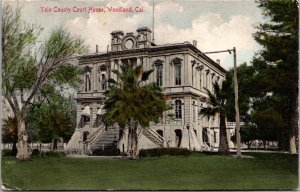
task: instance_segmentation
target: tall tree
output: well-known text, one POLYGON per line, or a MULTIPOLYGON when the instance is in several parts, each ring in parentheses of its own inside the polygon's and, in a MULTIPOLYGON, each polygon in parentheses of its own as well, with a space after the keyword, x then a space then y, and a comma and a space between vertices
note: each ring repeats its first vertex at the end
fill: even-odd
POLYGON ((118 82, 110 78, 108 81, 111 85, 110 90, 106 94, 108 98, 105 104, 106 113, 104 116, 104 121, 109 125, 116 123, 128 130, 128 151, 130 156, 134 159, 138 157, 138 131, 149 126, 150 121, 158 121, 159 117, 161 117, 163 112, 169 109, 166 103, 167 97, 162 93, 162 89, 154 83, 145 84, 153 70, 144 71, 142 65, 138 65, 133 62, 129 63, 123 64, 120 71, 114 70, 112 72, 117 75, 118 82))
MULTIPOLYGON (((243 63, 237 67, 237 77, 239 88, 239 104, 240 118, 242 122, 246 122, 250 121, 250 115, 249 111, 251 108, 251 97, 253 92, 253 88, 258 84, 253 84, 253 76, 255 72, 255 70, 253 66, 249 66, 245 63, 243 63)), ((228 93, 228 97, 226 101, 226 105, 227 105, 229 111, 227 115, 227 120, 230 121, 235 121, 235 110, 234 97, 234 93, 233 86, 234 88, 233 79, 233 69, 230 69, 227 73, 226 77, 226 81, 231 85, 227 87, 230 90, 226 90, 228 93)))
POLYGON ((34 25, 30 25, 21 20, 21 16, 20 9, 14 9, 8 5, 3 8, 2 49, 3 56, 2 85, 4 98, 7 100, 16 118, 18 127, 18 147, 17 159, 26 159, 30 158, 30 149, 27 144, 28 136, 26 129, 25 120, 29 109, 35 97, 40 91, 43 86, 48 82, 55 84, 55 81, 51 81, 51 76, 63 65, 67 66, 72 60, 74 55, 83 53, 86 49, 83 45, 83 41, 79 38, 71 36, 65 29, 59 28, 53 31, 48 39, 40 48, 35 51, 36 41, 41 31, 41 27, 34 25))
POLYGON ((219 114, 220 118, 220 122, 219 126, 220 130, 219 138, 219 148, 218 150, 220 154, 224 155, 228 155, 229 153, 229 149, 227 136, 226 127, 226 115, 228 114, 229 110, 228 106, 226 105, 226 101, 229 96, 230 89, 229 88, 231 84, 230 81, 223 81, 222 86, 221 88, 217 82, 213 82, 213 89, 214 91, 212 92, 206 88, 205 89, 208 95, 209 99, 209 105, 206 107, 201 109, 200 112, 201 115, 209 118, 218 114, 219 114))
POLYGON ((261 86, 261 94, 272 94, 286 99, 279 105, 286 105, 286 110, 282 111, 282 116, 287 123, 289 130, 289 147, 292 154, 297 153, 296 145, 298 128, 298 49, 298 25, 299 21, 298 8, 298 1, 294 0, 272 0, 270 1, 261 0, 257 1, 259 9, 261 8, 263 15, 270 21, 262 24, 257 27, 258 31, 254 35, 255 39, 263 48, 253 61, 253 65, 258 70, 256 76, 259 77, 259 83, 261 86))

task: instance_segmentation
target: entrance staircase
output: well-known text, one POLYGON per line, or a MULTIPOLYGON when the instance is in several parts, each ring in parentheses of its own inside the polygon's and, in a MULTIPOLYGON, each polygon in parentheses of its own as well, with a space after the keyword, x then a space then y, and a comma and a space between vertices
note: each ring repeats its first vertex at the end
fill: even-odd
POLYGON ((144 136, 145 136, 159 147, 164 147, 165 145, 165 139, 155 131, 153 129, 149 128, 147 128, 143 129, 143 132, 142 132, 144 136))
POLYGON ((118 142, 119 140, 119 128, 115 127, 110 127, 106 130, 104 129, 93 137, 93 135, 91 136, 90 149, 91 150, 99 149, 111 146, 114 142, 118 142))

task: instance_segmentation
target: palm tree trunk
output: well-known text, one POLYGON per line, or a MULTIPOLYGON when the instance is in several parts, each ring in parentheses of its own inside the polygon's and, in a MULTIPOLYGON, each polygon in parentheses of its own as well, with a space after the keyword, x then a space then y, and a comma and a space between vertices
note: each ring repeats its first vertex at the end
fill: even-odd
POLYGON ((137 159, 138 155, 138 147, 137 132, 138 122, 134 121, 135 120, 130 120, 129 125, 128 143, 128 150, 129 154, 132 159, 137 159))
POLYGON ((137 159, 138 157, 138 138, 137 133, 138 123, 136 122, 134 122, 133 134, 132 141, 132 153, 133 151, 132 157, 133 159, 137 159))
POLYGON ((18 138, 17 153, 16 158, 22 160, 26 160, 30 158, 30 148, 28 146, 27 139, 28 141, 28 136, 25 129, 25 120, 20 114, 16 115, 18 130, 18 138))
POLYGON ((220 137, 219 150, 218 148, 219 153, 223 155, 227 155, 229 154, 229 150, 227 137, 226 126, 225 115, 221 113, 220 116, 220 137))

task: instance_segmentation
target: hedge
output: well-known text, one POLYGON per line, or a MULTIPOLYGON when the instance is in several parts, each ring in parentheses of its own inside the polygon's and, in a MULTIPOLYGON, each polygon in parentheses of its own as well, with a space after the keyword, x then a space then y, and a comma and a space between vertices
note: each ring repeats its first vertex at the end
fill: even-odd
POLYGON ((151 149, 146 149, 140 150, 139 155, 141 157, 149 157, 166 156, 188 156, 192 154, 193 153, 189 150, 185 148, 155 148, 151 149))

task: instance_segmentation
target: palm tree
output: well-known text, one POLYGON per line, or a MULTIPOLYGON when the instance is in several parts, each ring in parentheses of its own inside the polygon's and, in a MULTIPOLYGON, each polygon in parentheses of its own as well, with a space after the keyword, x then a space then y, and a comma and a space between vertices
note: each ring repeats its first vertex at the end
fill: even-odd
POLYGON ((154 83, 145 84, 153 70, 144 71, 142 65, 138 65, 133 62, 129 62, 120 66, 121 71, 115 70, 111 71, 116 75, 118 80, 110 79, 108 81, 110 88, 106 93, 107 99, 104 107, 106 110, 104 117, 104 123, 107 125, 112 125, 116 122, 121 128, 128 129, 128 146, 127 150, 130 156, 134 159, 138 157, 138 130, 149 127, 150 121, 158 121, 159 117, 161 117, 163 112, 169 109, 166 103, 167 97, 162 93, 162 89, 154 83))
POLYGON ((219 148, 218 150, 220 154, 224 155, 228 155, 229 153, 228 141, 227 137, 226 128, 226 115, 227 111, 226 100, 228 98, 227 87, 227 83, 223 80, 222 87, 221 89, 219 85, 216 81, 213 84, 214 91, 213 93, 209 90, 206 88, 204 88, 207 92, 209 99, 209 106, 206 107, 201 109, 200 114, 209 118, 218 114, 220 115, 220 126, 219 124, 220 129, 219 148))

